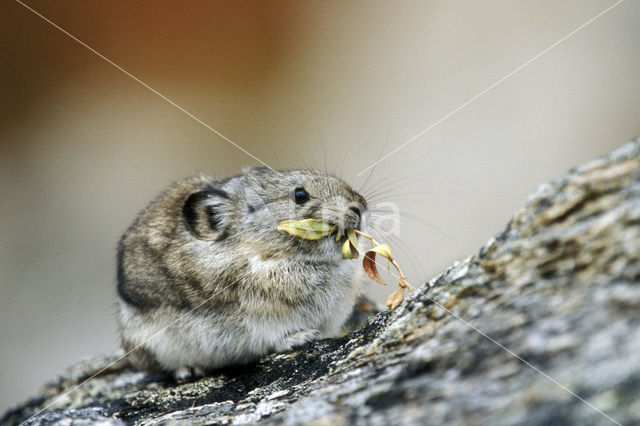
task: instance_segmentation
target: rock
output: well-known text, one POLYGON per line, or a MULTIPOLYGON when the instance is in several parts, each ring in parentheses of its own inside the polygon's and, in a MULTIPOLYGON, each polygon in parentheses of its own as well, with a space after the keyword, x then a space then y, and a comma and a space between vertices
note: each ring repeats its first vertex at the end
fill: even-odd
POLYGON ((457 263, 410 295, 396 311, 379 313, 367 320, 364 326, 342 337, 313 342, 288 353, 272 354, 254 365, 220 370, 206 378, 190 383, 177 383, 134 370, 114 356, 82 361, 45 386, 41 394, 4 414, 1 424, 90 424, 162 424, 176 422, 219 424, 295 424, 306 423, 340 425, 437 424, 640 424, 640 141, 634 141, 606 156, 576 168, 563 177, 539 188, 503 230, 476 254, 457 263))

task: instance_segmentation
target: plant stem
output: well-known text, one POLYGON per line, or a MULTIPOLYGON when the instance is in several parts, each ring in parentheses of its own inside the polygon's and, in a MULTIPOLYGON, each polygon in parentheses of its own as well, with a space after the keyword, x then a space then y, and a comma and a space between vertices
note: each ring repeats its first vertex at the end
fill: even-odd
MULTIPOLYGON (((406 289, 412 293, 413 289, 409 284, 407 279, 395 259, 391 255, 388 259, 396 269, 398 271, 399 275, 398 285, 402 288, 406 289)), ((371 236, 363 232, 356 229, 350 230, 357 234, 362 236, 368 240, 374 246, 379 246, 380 244, 371 236)))

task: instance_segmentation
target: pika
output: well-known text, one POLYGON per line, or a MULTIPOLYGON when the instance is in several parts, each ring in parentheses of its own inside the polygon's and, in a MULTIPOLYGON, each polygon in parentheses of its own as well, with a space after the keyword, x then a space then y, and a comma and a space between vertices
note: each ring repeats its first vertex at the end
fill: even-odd
POLYGON ((366 229, 369 216, 366 200, 341 179, 319 170, 276 171, 262 166, 243 170, 241 174, 223 179, 201 176, 177 182, 161 194, 142 211, 120 239, 117 256, 117 313, 121 345, 135 367, 153 372, 168 373, 181 380, 202 376, 210 370, 230 365, 240 365, 254 361, 267 353, 285 351, 309 341, 333 336, 348 317, 361 290, 362 274, 357 261, 341 259, 341 243, 330 237, 315 241, 304 240, 277 230, 277 224, 283 220, 320 219, 341 229, 366 229))

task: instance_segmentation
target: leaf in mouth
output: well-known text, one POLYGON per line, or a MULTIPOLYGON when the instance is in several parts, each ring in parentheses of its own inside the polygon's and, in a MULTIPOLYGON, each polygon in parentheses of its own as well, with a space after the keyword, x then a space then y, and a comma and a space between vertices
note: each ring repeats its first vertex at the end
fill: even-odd
POLYGON ((342 248, 342 259, 357 259, 359 256, 359 252, 357 246, 357 236, 353 230, 347 230, 347 238, 346 238, 342 248))
POLYGON ((305 219, 300 221, 290 220, 281 221, 278 225, 278 229, 286 232, 297 237, 309 240, 319 240, 329 235, 337 230, 337 227, 328 224, 318 219, 305 219))
MULTIPOLYGON (((406 277, 393 257, 390 248, 387 244, 380 244, 373 237, 356 229, 347 229, 345 241, 342 247, 341 253, 343 259, 356 259, 360 256, 357 244, 357 235, 363 236, 374 246, 366 252, 363 261, 363 268, 366 274, 372 279, 381 284, 386 284, 382 279, 378 271, 375 260, 376 254, 388 259, 398 272, 398 286, 390 296, 386 299, 386 305, 393 310, 403 301, 405 289, 413 291, 406 278, 406 277)), ((328 224, 318 219, 306 219, 298 221, 290 220, 281 221, 278 225, 278 229, 286 232, 297 237, 309 240, 318 240, 328 236, 336 232, 335 238, 336 242, 340 240, 342 236, 337 226, 328 224)))

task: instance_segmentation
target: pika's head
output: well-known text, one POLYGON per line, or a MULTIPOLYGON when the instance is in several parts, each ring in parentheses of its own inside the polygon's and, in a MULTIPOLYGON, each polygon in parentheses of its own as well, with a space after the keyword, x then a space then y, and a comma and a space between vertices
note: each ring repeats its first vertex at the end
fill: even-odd
POLYGON ((332 238, 327 238, 322 241, 308 241, 293 237, 277 229, 277 224, 285 220, 299 220, 313 218, 335 226, 344 234, 344 229, 365 229, 368 220, 367 201, 341 179, 319 170, 301 170, 277 171, 261 167, 244 170, 242 174, 216 183, 191 193, 186 199, 182 208, 182 217, 187 228, 195 238, 220 242, 230 240, 253 246, 269 256, 301 249, 316 257, 323 254, 335 258, 341 245, 332 238))

